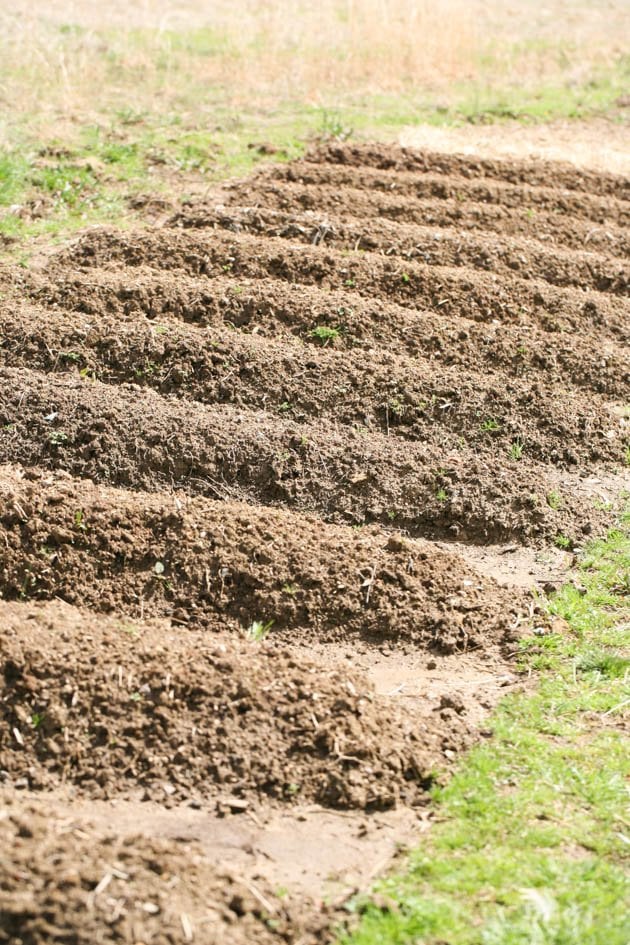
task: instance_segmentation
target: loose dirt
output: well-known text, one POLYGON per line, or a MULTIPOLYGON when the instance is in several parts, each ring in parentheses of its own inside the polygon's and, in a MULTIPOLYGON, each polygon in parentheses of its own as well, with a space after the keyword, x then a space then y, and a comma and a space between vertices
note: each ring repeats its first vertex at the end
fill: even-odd
POLYGON ((375 146, 330 145, 166 213, 157 224, 130 232, 98 227, 43 255, 27 269, 5 267, 0 274, 0 719, 0 941, 43 944, 53 936, 75 942, 328 942, 344 900, 385 867, 399 847, 416 842, 429 822, 428 789, 478 737, 492 738, 486 715, 503 693, 521 684, 513 663, 520 635, 550 628, 528 591, 558 586, 582 541, 606 531, 628 478, 628 181, 612 174, 541 162, 468 157, 375 146))

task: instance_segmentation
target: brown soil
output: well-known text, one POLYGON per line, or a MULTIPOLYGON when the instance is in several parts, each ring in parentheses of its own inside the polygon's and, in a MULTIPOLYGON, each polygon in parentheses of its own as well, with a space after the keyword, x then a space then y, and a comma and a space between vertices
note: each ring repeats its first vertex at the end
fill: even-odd
POLYGON ((409 369, 418 365, 431 377, 453 365, 460 371, 498 372, 510 379, 518 376, 529 382, 535 377, 558 388, 572 385, 623 398, 628 386, 628 358, 617 337, 601 326, 591 326, 588 333, 569 327, 561 332, 554 321, 539 327, 522 310, 512 324, 499 321, 476 322, 456 314, 447 319, 436 313, 409 310, 388 302, 359 299, 349 291, 328 291, 261 280, 217 280, 211 292, 203 280, 139 270, 132 279, 123 272, 62 277, 34 289, 19 277, 9 299, 0 309, 2 332, 0 356, 9 363, 42 365, 48 370, 70 370, 75 362, 88 375, 119 370, 121 378, 150 383, 156 372, 169 391, 183 385, 196 384, 195 396, 209 375, 222 371, 220 394, 224 400, 227 380, 252 375, 252 384, 264 397, 250 353, 262 344, 264 361, 272 341, 276 361, 285 359, 289 370, 280 365, 286 383, 301 383, 303 375, 317 370, 331 351, 356 352, 353 372, 357 362, 377 371, 381 360, 403 355, 409 369), (338 329, 339 336, 322 344, 312 332, 322 326, 338 329), (34 308, 21 300, 32 293, 47 306, 34 308))
POLYGON ((516 679, 509 661, 535 607, 524 588, 557 585, 570 561, 569 551, 607 528, 627 479, 629 182, 617 176, 538 162, 482 160, 380 147, 332 146, 226 187, 216 200, 189 201, 159 224, 130 232, 97 228, 24 268, 0 272, 0 772, 4 860, 0 872, 0 941, 42 945, 45 941, 151 943, 326 942, 332 920, 312 903, 331 891, 331 865, 338 864, 342 896, 371 879, 399 843, 414 840, 426 810, 426 787, 472 742, 491 706, 516 679), (294 891, 288 901, 272 895, 282 879, 294 891))
MULTIPOLYGON (((370 219, 369 224, 345 215, 324 218, 317 208, 294 213, 262 207, 250 208, 233 208, 193 202, 172 216, 171 224, 189 228, 209 227, 281 237, 315 245, 323 244, 347 250, 364 250, 412 260, 416 259, 434 265, 470 267, 509 276, 517 273, 524 278, 542 279, 558 286, 575 286, 628 295, 627 265, 625 259, 587 250, 569 250, 557 246, 550 248, 533 239, 513 238, 459 230, 455 234, 433 227, 395 222, 385 219, 370 219)), ((282 195, 284 189, 277 187, 272 192, 282 195)))
POLYGON ((10 780, 37 789, 70 783, 92 797, 138 794, 167 801, 219 799, 225 805, 264 798, 345 808, 379 809, 422 801, 422 788, 429 783, 436 759, 443 760, 443 748, 458 749, 470 736, 454 711, 444 713, 430 728, 375 694, 365 679, 355 673, 331 669, 274 644, 192 631, 184 633, 167 625, 139 626, 116 619, 87 618, 65 606, 36 607, 17 604, 2 608, 3 636, 0 647, 5 689, 1 705, 0 766, 10 780))
POLYGON ((614 174, 577 168, 567 163, 524 160, 495 160, 478 157, 367 144, 359 145, 343 145, 331 144, 313 150, 308 155, 309 162, 405 171, 412 170, 422 173, 438 172, 445 175, 460 176, 464 179, 485 180, 528 185, 532 187, 549 187, 580 191, 585 194, 592 194, 613 197, 623 200, 630 200, 630 184, 625 177, 614 174))
POLYGON ((366 192, 358 187, 340 189, 331 184, 318 187, 288 180, 280 184, 271 180, 254 178, 253 182, 233 186, 233 191, 226 199, 252 207, 264 206, 286 211, 312 211, 325 218, 330 214, 343 218, 369 217, 377 221, 388 220, 396 224, 453 228, 464 233, 481 230, 504 237, 517 238, 517 244, 523 239, 540 240, 542 248, 550 244, 562 250, 571 249, 580 251, 585 249, 618 256, 626 255, 630 244, 626 230, 613 221, 576 218, 567 213, 533 207, 505 206, 499 203, 482 203, 449 197, 402 197, 393 192, 366 192))
MULTIPOLYGON (((211 406, 172 400, 131 385, 113 387, 83 378, 0 369, 0 462, 18 461, 24 465, 64 470, 74 475, 150 492, 174 486, 194 495, 227 498, 318 513, 324 520, 357 525, 374 522, 426 537, 455 537, 482 541, 515 538, 526 541, 552 540, 559 531, 578 540, 601 516, 564 490, 559 508, 552 508, 547 497, 557 490, 557 474, 545 464, 531 460, 524 464, 509 457, 510 442, 527 443, 528 453, 546 456, 533 439, 517 429, 508 430, 498 400, 490 392, 485 414, 467 407, 468 420, 451 433, 438 419, 423 415, 413 442, 405 442, 404 463, 400 455, 400 437, 367 432, 367 428, 311 419, 308 424, 285 419, 287 411, 249 411, 229 405, 211 406), (503 427, 486 431, 480 415, 503 427), (472 426, 474 449, 463 438, 472 426)), ((564 465, 607 456, 612 463, 622 452, 618 418, 603 407, 598 418, 588 406, 565 426, 546 417, 540 422, 548 436, 547 456, 564 465), (557 449, 566 430, 562 455, 557 449)), ((385 419, 395 431, 399 400, 385 401, 385 419)), ((570 402, 565 396, 565 417, 570 418, 570 402)), ((525 405, 533 399, 523 392, 525 405)))
POLYGON ((32 801, 25 804, 17 795, 2 796, 0 843, 3 851, 0 878, 0 942, 10 945, 49 945, 52 941, 86 945, 101 943, 168 945, 195 941, 208 945, 222 945, 226 940, 237 945, 312 945, 333 940, 326 930, 326 915, 315 907, 278 897, 275 889, 216 868, 196 845, 148 839, 142 836, 120 836, 106 830, 96 830, 67 816, 59 817, 55 805, 32 801))
POLYGON ((61 599, 100 611, 147 616, 170 616, 177 624, 212 626, 223 616, 247 628, 254 620, 273 621, 274 635, 281 632, 286 639, 305 634, 312 639, 357 637, 375 640, 406 640, 445 652, 498 643, 509 638, 509 626, 523 601, 464 566, 448 552, 400 536, 324 525, 319 519, 243 504, 163 494, 133 493, 101 487, 62 475, 4 467, 0 474, 0 591, 5 599, 61 599))
MULTIPOLYGON (((294 246, 276 237, 265 238, 231 233, 227 241, 224 235, 179 229, 125 234, 106 229, 91 232, 60 257, 59 264, 78 268, 87 274, 92 267, 111 269, 119 265, 144 267, 204 277, 209 291, 213 293, 213 282, 229 274, 232 291, 237 297, 233 310, 239 311, 240 279, 274 279, 297 287, 315 285, 324 290, 352 288, 355 305, 363 298, 385 298, 417 313, 419 309, 439 312, 445 319, 456 313, 476 322, 521 322, 524 314, 527 321, 553 333, 577 329, 579 322, 584 326, 603 327, 614 337, 628 337, 627 303, 613 294, 556 287, 542 281, 512 277, 500 281, 492 274, 464 270, 460 267, 435 267, 413 260, 406 262, 367 252, 345 253, 330 247, 294 246)), ((49 272, 55 278, 55 264, 50 264, 49 272)))

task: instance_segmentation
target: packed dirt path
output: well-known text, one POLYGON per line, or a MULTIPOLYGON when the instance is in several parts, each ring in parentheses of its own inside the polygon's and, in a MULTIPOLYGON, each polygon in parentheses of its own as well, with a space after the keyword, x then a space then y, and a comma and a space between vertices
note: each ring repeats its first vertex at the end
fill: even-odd
POLYGON ((478 738, 492 738, 487 715, 504 692, 523 684, 514 668, 519 637, 550 628, 530 592, 533 585, 551 589, 564 580, 576 547, 608 528, 628 480, 629 184, 618 175, 541 162, 486 159, 373 146, 331 145, 181 206, 158 225, 132 231, 96 227, 24 268, 5 266, 0 282, 0 942, 39 945, 55 940, 149 945, 331 942, 347 898, 385 869, 402 847, 419 842, 431 819, 428 790, 478 738))

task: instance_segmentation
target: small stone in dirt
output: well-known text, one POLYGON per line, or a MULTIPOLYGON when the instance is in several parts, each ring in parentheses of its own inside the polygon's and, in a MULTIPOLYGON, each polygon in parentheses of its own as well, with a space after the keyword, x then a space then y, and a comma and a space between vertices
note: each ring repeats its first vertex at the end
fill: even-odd
POLYGON ((402 537, 395 535, 391 535, 388 539, 386 546, 387 550, 394 552, 400 552, 404 551, 408 547, 405 541, 402 537))
POLYGON ((437 668, 437 661, 433 659, 429 659, 426 664, 426 668, 429 670, 433 670, 437 668))
POLYGON ((454 710, 458 714, 464 713, 466 708, 463 700, 460 695, 453 693, 441 695, 439 708, 444 709, 449 708, 454 710))

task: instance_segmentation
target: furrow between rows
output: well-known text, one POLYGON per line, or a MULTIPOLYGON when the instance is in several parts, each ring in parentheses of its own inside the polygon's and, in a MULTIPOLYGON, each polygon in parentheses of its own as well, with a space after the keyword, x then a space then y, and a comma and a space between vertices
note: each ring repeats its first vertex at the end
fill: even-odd
POLYGON ((342 201, 349 188, 349 201, 354 190, 390 194, 394 193, 401 198, 455 200, 465 203, 489 204, 501 207, 537 211, 542 210, 600 224, 612 224, 623 227, 630 223, 630 203, 610 196, 599 196, 553 186, 534 186, 487 179, 457 177, 429 171, 423 173, 397 170, 384 171, 367 167, 352 167, 336 164, 314 164, 307 161, 296 161, 289 164, 278 164, 255 175, 251 179, 254 184, 259 180, 276 184, 281 188, 287 181, 310 185, 316 188, 335 188, 342 201))
POLYGON ((359 219, 375 223, 388 220, 391 224, 425 226, 474 234, 492 234, 500 238, 512 237, 530 240, 564 250, 588 250, 626 258, 630 252, 630 241, 627 230, 611 221, 599 223, 544 209, 527 208, 519 206, 509 207, 465 201, 454 198, 427 198, 405 197, 394 192, 373 192, 359 188, 342 190, 333 186, 313 186, 297 182, 271 182, 262 177, 233 184, 226 188, 226 203, 230 206, 262 207, 295 212, 309 211, 324 216, 332 214, 339 219, 359 219))
POLYGON ((0 478, 0 592, 6 600, 51 600, 56 598, 98 611, 138 617, 168 617, 180 626, 214 627, 219 616, 249 627, 253 622, 272 623, 272 632, 294 640, 351 639, 412 641, 416 645, 451 653, 508 639, 520 598, 477 574, 457 557, 432 546, 381 532, 367 533, 330 525, 302 515, 237 503, 219 502, 177 494, 134 493, 68 477, 62 473, 2 467, 0 478))
POLYGON ((89 233, 49 264, 49 275, 75 267, 86 271, 101 267, 124 264, 128 267, 149 266, 154 269, 204 277, 209 282, 229 275, 238 296, 240 278, 270 278, 296 286, 317 286, 324 291, 350 289, 362 299, 390 301, 410 310, 427 309, 440 314, 445 319, 462 315, 474 321, 518 323, 525 319, 550 331, 574 331, 585 325, 604 328, 615 338, 628 335, 630 304, 624 300, 601 293, 559 288, 533 280, 498 278, 492 274, 390 259, 371 253, 345 253, 328 248, 289 245, 285 240, 234 234, 202 234, 190 231, 170 230, 126 234, 103 229, 89 233))
POLYGON ((496 159, 446 153, 421 149, 410 149, 378 144, 346 144, 332 143, 311 149, 304 160, 317 164, 365 168, 371 167, 391 171, 412 171, 419 173, 435 172, 451 176, 459 175, 467 179, 501 181, 532 186, 557 187, 625 200, 630 200, 630 184, 625 176, 579 168, 567 163, 536 160, 496 159))
MULTIPOLYGON (((568 544, 577 542, 595 514, 579 497, 559 491, 560 474, 526 455, 519 460, 492 443, 494 428, 484 430, 486 443, 469 444, 462 438, 444 444, 440 435, 417 443, 386 436, 362 426, 351 427, 323 421, 295 423, 276 413, 248 411, 225 405, 211 407, 165 397, 133 387, 114 387, 76 376, 5 370, 0 373, 0 462, 60 470, 100 482, 152 492, 173 487, 188 493, 282 507, 316 514, 328 521, 361 526, 369 522, 396 527, 416 536, 448 537, 485 542, 517 538, 524 542, 552 542, 560 534, 568 544)), ((620 430, 615 443, 621 455, 620 430)))
POLYGON ((622 295, 628 295, 628 269, 626 260, 591 251, 570 251, 531 240, 490 236, 454 228, 441 229, 371 218, 367 221, 351 217, 335 217, 313 210, 297 213, 258 207, 223 206, 199 201, 189 203, 169 220, 169 225, 190 228, 220 229, 295 240, 300 242, 346 250, 365 250, 439 266, 471 268, 511 276, 516 273, 523 278, 541 279, 553 285, 577 287, 622 295))

